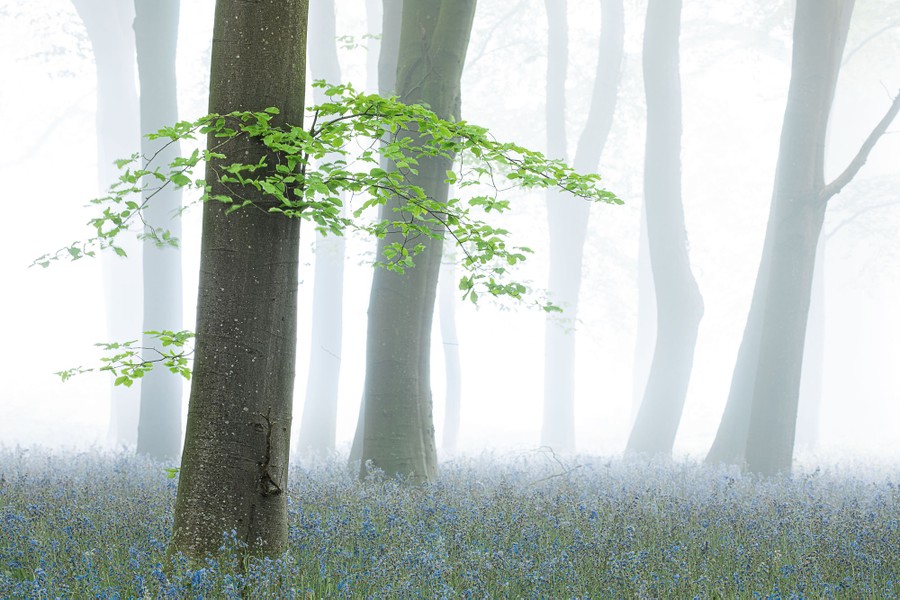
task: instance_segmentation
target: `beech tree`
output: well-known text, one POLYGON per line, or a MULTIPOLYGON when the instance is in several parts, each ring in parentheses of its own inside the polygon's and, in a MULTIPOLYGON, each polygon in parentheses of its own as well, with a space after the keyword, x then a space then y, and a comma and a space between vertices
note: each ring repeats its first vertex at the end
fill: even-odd
MULTIPOLYGON (((578 171, 586 172, 596 170, 613 121, 624 52, 624 8, 622 0, 602 0, 601 7, 599 51, 590 108, 575 153, 573 164, 578 171)), ((548 221, 550 236, 550 267, 548 289, 552 300, 563 308, 566 322, 572 322, 577 316, 584 250, 589 214, 589 204, 568 201, 557 190, 547 190, 548 221)), ((573 451, 575 446, 574 422, 575 334, 556 315, 548 315, 545 331, 544 398, 541 444, 565 452, 573 451)), ((545 0, 548 19, 547 101, 547 153, 554 158, 565 159, 567 155, 565 82, 567 77, 568 53, 567 44, 568 30, 565 0, 545 0)))
MULTIPOLYGON (((151 135, 151 139, 190 140, 203 133, 208 144, 155 169, 135 167, 140 155, 118 161, 125 171, 107 196, 92 201, 103 209, 91 222, 96 235, 34 261, 45 266, 55 259, 88 257, 105 248, 118 249, 116 238, 141 218, 155 191, 170 186, 204 189, 198 322, 188 422, 176 502, 172 548, 194 559, 217 552, 225 535, 239 545, 269 554, 279 554, 287 540, 286 495, 296 337, 296 310, 299 226, 304 219, 317 228, 341 236, 348 227, 383 239, 379 264, 386 273, 412 273, 426 251, 426 242, 448 234, 463 250, 460 290, 474 302, 480 293, 523 299, 526 286, 508 279, 508 270, 524 258, 528 250, 508 243, 508 232, 477 218, 473 211, 500 212, 510 204, 497 196, 498 177, 522 187, 560 187, 585 200, 621 203, 613 194, 599 188, 597 174, 579 175, 562 163, 516 145, 496 141, 485 129, 460 121, 445 121, 423 106, 356 92, 350 85, 324 86, 329 101, 314 108, 308 129, 294 123, 302 123, 307 4, 303 1, 254 3, 220 0, 216 7, 209 107, 232 112, 214 112, 193 122, 180 122, 151 135), (437 179, 477 191, 466 201, 429 191, 437 179), (360 218, 364 211, 390 205, 389 218, 372 221, 360 218), (342 211, 344 193, 358 200, 349 216, 342 211), (194 179, 193 168, 205 161, 206 176, 194 179), (458 167, 434 173, 435 165, 452 166, 459 155, 458 167), (272 102, 281 103, 261 110, 244 108, 272 102), (148 175, 159 184, 146 195, 148 175), (381 158, 392 162, 389 170, 378 165, 381 158)), ((114 353, 100 370, 112 371, 123 384, 144 375, 152 366, 128 342, 107 344, 114 353)), ((192 333, 163 331, 150 334, 160 342, 161 362, 176 374, 191 375, 182 349, 192 333)), ((174 243, 166 231, 158 239, 174 243)), ((63 373, 63 379, 84 368, 63 373)))
MULTIPOLYGON (((94 55, 97 81, 97 164, 99 189, 104 190, 116 181, 118 174, 113 161, 132 154, 139 139, 139 111, 134 68, 135 39, 132 24, 135 15, 133 3, 117 1, 73 0, 73 4, 86 29, 94 55)), ((106 320, 109 339, 130 340, 141 332, 141 273, 133 263, 122 261, 114 256, 105 256, 102 263, 106 320)), ((116 443, 132 446, 137 442, 140 395, 140 387, 111 386, 109 438, 116 443)), ((141 245, 131 239, 121 243, 129 256, 140 257, 141 245)))
MULTIPOLYGON (((300 221, 267 212, 277 203, 262 190, 242 185, 241 201, 249 203, 247 209, 229 212, 229 204, 216 201, 204 202, 195 356, 185 438, 175 509, 172 548, 192 557, 215 553, 223 542, 223 532, 234 532, 237 539, 252 547, 262 546, 266 553, 280 554, 288 539, 286 495, 296 346, 298 266, 300 221)), ((261 0, 252 4, 238 0, 217 0, 214 19, 209 106, 210 113, 224 114, 276 105, 280 113, 271 117, 275 124, 303 125, 308 0, 261 0)), ((227 155, 210 156, 205 172, 210 196, 231 195, 233 183, 220 175, 234 161, 255 165, 271 160, 271 150, 254 137, 233 137, 228 139, 227 155)), ((208 148, 215 149, 222 143, 216 131, 209 131, 208 148)))
POLYGON ((644 177, 645 215, 656 304, 656 342, 643 398, 627 444, 627 452, 666 454, 671 453, 681 416, 690 378, 699 325, 703 312, 703 301, 690 266, 681 193, 681 98, 679 64, 679 43, 681 12, 681 0, 649 0, 643 48, 643 67, 647 104, 647 134, 644 177))
MULTIPOLYGON (((341 365, 343 290, 345 247, 344 237, 316 232, 309 370, 300 425, 296 433, 296 451, 305 456, 323 456, 334 452, 337 421, 338 390, 341 365)), ((310 0, 309 61, 313 79, 339 83, 342 78, 336 43, 337 37, 334 0, 310 0)), ((315 103, 323 103, 326 99, 323 87, 313 89, 315 103)))
MULTIPOLYGON (((142 133, 151 133, 178 120, 175 65, 180 5, 179 0, 135 0, 134 28, 140 89, 140 123, 142 133)), ((143 293, 143 331, 180 330, 183 325, 182 303, 183 299, 181 253, 178 246, 163 243, 156 237, 157 230, 167 231, 171 237, 180 238, 181 188, 169 187, 158 191, 144 212, 144 238, 142 255, 143 293)), ((137 452, 159 459, 177 460, 181 448, 182 380, 159 370, 149 372, 141 381, 140 417, 138 423, 137 452)), ((151 141, 145 135, 141 140, 141 154, 148 158, 159 152, 158 160, 168 163, 180 154, 177 141, 162 147, 161 140, 151 141)), ((143 334, 144 360, 156 360, 152 337, 143 334)))
MULTIPOLYGON (((430 354, 432 322, 441 257, 443 231, 438 227, 434 238, 424 240, 415 266, 402 276, 385 270, 376 271, 373 279, 368 316, 366 374, 364 393, 365 416, 362 475, 368 461, 388 474, 400 474, 422 481, 436 477, 437 463, 430 382, 430 354)), ((426 103, 441 119, 460 119, 460 82, 475 9, 475 0, 465 0, 449 3, 432 0, 403 0, 395 90, 401 101, 407 104, 426 103)), ((423 189, 428 197, 446 203, 448 191, 446 174, 452 164, 453 156, 435 156, 419 162, 417 172, 403 175, 423 189)), ((378 242, 378 256, 404 235, 403 231, 391 231, 378 242)), ((385 213, 395 211, 402 199, 394 199, 385 204, 385 213)), ((411 144, 419 143, 415 131, 408 133, 411 144)))
POLYGON ((824 181, 824 153, 828 121, 854 5, 854 0, 797 0, 793 36, 792 68, 766 236, 750 309, 733 376, 729 398, 714 443, 707 457, 708 461, 745 462, 750 470, 767 475, 791 470, 800 382, 816 251, 829 201, 850 183, 900 109, 900 94, 896 98, 848 165, 830 184, 824 181))

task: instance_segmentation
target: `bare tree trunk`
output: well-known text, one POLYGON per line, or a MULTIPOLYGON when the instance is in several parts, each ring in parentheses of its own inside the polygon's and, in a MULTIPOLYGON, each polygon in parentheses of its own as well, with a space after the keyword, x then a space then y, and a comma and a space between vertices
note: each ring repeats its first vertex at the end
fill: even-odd
MULTIPOLYGON (((184 449, 175 508, 172 549, 194 559, 216 552, 223 542, 223 533, 232 532, 251 548, 273 556, 284 551, 288 532, 286 497, 296 345, 299 248, 299 221, 250 207, 225 215, 227 205, 211 200, 204 205, 195 359, 184 449)), ((307 0, 217 0, 215 16, 210 83, 210 111, 221 114, 237 110, 261 110, 274 103, 281 110, 272 123, 302 126, 304 106, 307 0)), ((266 154, 260 141, 237 137, 221 151, 227 155, 225 162, 255 163, 266 154)), ((215 160, 206 167, 212 195, 230 193, 215 175, 223 160, 215 160)), ((262 197, 249 197, 259 205, 267 202, 262 197)))
POLYGON ((790 470, 792 463, 800 383, 817 248, 828 200, 843 189, 861 168, 872 148, 900 109, 900 94, 845 170, 831 183, 824 182, 824 159, 826 131, 854 3, 853 0, 798 0, 795 20, 792 71, 783 126, 773 195, 760 269, 730 394, 717 438, 707 460, 745 460, 750 471, 766 475, 790 470), (745 443, 738 448, 729 436, 745 443))
MULTIPOLYGON (((140 140, 138 98, 134 83, 134 33, 131 27, 134 17, 134 5, 130 2, 99 2, 95 0, 72 0, 74 5, 86 28, 95 57, 97 80, 97 111, 98 181, 100 190, 106 190, 119 177, 113 161, 134 154, 140 140)), ((131 239, 122 239, 121 244, 128 254, 130 261, 107 254, 100 258, 102 262, 108 339, 118 341, 138 339, 141 329, 141 272, 138 266, 141 255, 141 244, 131 239)), ((129 387, 111 386, 109 437, 115 444, 136 445, 140 397, 140 384, 129 387)))
POLYGON ((752 471, 767 474, 791 469, 798 398, 807 320, 817 245, 825 214, 827 198, 823 198, 825 137, 844 46, 854 4, 853 0, 799 1, 796 9, 792 71, 765 247, 768 254, 761 259, 769 265, 768 284, 764 290, 759 352, 754 378, 746 452, 747 465, 752 471))
POLYGON ((820 416, 823 394, 826 310, 825 283, 825 265, 826 236, 820 236, 816 252, 815 267, 812 283, 810 304, 802 365, 797 424, 797 437, 794 448, 801 448, 808 451, 815 450, 818 443, 820 416))
MULTIPOLYGON (((177 122, 176 53, 180 5, 179 0, 135 0, 135 16, 134 27, 140 83, 140 112, 141 130, 145 135, 177 122)), ((176 460, 181 449, 182 379, 163 369, 154 369, 142 378, 140 414, 138 429, 137 451, 160 460, 176 460)), ((183 298, 181 252, 176 246, 159 247, 153 239, 147 237, 143 245, 143 331, 181 330, 183 321, 183 298)), ((181 190, 171 186, 156 193, 144 213, 145 233, 151 233, 156 229, 169 231, 177 239, 181 239, 181 190)), ((141 151, 145 158, 159 152, 157 159, 166 165, 181 153, 179 144, 173 143, 162 150, 162 140, 151 141, 142 136, 141 151)), ((154 347, 154 338, 144 335, 144 348, 154 347)), ((145 361, 160 358, 152 351, 144 350, 145 361)))
POLYGON ((637 327, 632 376, 632 395, 631 426, 633 426, 642 403, 651 366, 656 336, 656 297, 653 285, 652 268, 650 264, 649 243, 647 237, 646 206, 643 206, 641 212, 641 226, 638 251, 638 294, 637 327))
MULTIPOLYGON (((382 21, 381 37, 377 67, 378 71, 378 94, 384 97, 395 95, 398 57, 400 41, 400 28, 402 16, 403 0, 383 0, 381 15, 382 21)), ((361 399, 356 428, 348 460, 351 468, 366 468, 362 460, 365 425, 365 392, 361 399)), ((382 167, 386 169, 389 165, 386 161, 382 161, 382 167)), ((383 209, 380 213, 380 218, 385 218, 383 209)))
MULTIPOLYGON (((343 276, 344 271, 345 243, 343 236, 327 235, 317 232, 316 241, 309 370, 301 423, 296 437, 295 450, 304 456, 325 456, 334 452, 337 421, 338 395, 341 362, 342 342, 343 276)), ((332 84, 340 83, 341 75, 336 45, 335 0, 310 0, 309 61, 313 80, 323 79, 332 84)), ((314 99, 317 104, 327 101, 323 88, 314 88, 314 99)))
POLYGON ((681 9, 681 0, 649 0, 643 50, 644 78, 647 102, 647 134, 644 187, 647 229, 657 309, 657 332, 655 348, 644 396, 627 445, 627 452, 671 454, 690 379, 699 324, 703 314, 703 301, 690 267, 681 194, 681 101, 679 63, 679 44, 681 9))
MULTIPOLYGON (((369 461, 389 475, 408 475, 413 482, 435 478, 437 469, 430 383, 430 338, 443 239, 430 239, 423 242, 425 250, 416 256, 416 266, 402 275, 380 268, 374 274, 370 299, 367 344, 363 462, 369 461)), ((434 0, 404 0, 397 73, 397 91, 403 103, 427 103, 439 117, 458 119, 460 114, 460 81, 475 8, 475 0, 460 0, 451 4, 434 0)), ((418 173, 407 176, 432 199, 446 202, 448 187, 445 181, 451 159, 436 157, 419 159, 418 173)), ((395 231, 378 241, 378 255, 382 257, 385 246, 401 239, 395 231)), ((394 204, 389 201, 384 210, 391 210, 394 204)))
MULTIPOLYGON (((574 200, 571 196, 554 191, 547 191, 548 220, 550 233, 550 268, 548 285, 552 300, 564 309, 564 319, 549 315, 545 327, 544 406, 542 434, 542 444, 563 452, 573 451, 575 447, 574 421, 575 337, 571 324, 576 321, 590 204, 574 200)), ((595 172, 610 131, 615 110, 624 49, 624 8, 621 0, 604 0, 601 4, 601 31, 598 60, 591 105, 574 157, 574 168, 581 172, 595 172)), ((565 128, 565 85, 567 62, 567 45, 566 2, 557 0, 546 0, 549 30, 546 115, 549 157, 566 159, 567 154, 565 128)))
POLYGON ((456 325, 455 308, 459 293, 455 271, 456 259, 455 252, 445 250, 446 254, 440 268, 439 281, 439 310, 440 330, 444 353, 446 381, 445 392, 445 410, 442 449, 447 454, 454 454, 457 449, 459 430, 461 418, 461 367, 459 341, 456 325))

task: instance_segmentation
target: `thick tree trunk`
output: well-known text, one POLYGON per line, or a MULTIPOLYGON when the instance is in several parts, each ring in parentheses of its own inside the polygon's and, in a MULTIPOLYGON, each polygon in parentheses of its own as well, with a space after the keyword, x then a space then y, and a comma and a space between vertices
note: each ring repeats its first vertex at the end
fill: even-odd
MULTIPOLYGON (((134 26, 140 85, 140 117, 142 134, 151 133, 178 121, 175 63, 179 17, 179 0, 135 0, 135 16, 134 26)), ((141 381, 141 399, 137 446, 138 453, 162 460, 178 459, 181 443, 182 379, 161 368, 151 370, 141 381)), ((143 246, 143 330, 180 330, 182 326, 182 270, 180 249, 176 247, 158 247, 152 239, 147 239, 143 246)), ((181 189, 170 186, 155 194, 144 213, 145 233, 157 229, 170 231, 175 238, 181 239, 181 189)), ((140 149, 144 157, 153 156, 163 145, 162 140, 152 141, 142 136, 140 149)), ((181 152, 178 144, 170 144, 156 157, 159 162, 167 164, 181 152)), ((146 361, 160 358, 154 351, 144 351, 146 361)), ((144 336, 144 347, 153 347, 155 341, 152 337, 144 336)))
MULTIPOLYGON (((114 160, 130 156, 137 149, 140 139, 138 97, 134 82, 134 35, 131 25, 134 19, 134 5, 129 2, 98 2, 94 0, 72 0, 74 5, 86 28, 95 57, 97 80, 97 106, 98 182, 101 193, 117 180, 119 173, 114 164, 114 160)), ((103 255, 102 262, 108 340, 115 341, 138 339, 141 329, 141 272, 138 266, 141 253, 141 245, 132 239, 125 238, 120 241, 131 260, 123 260, 117 256, 103 255)), ((132 446, 136 445, 140 397, 140 385, 130 387, 111 386, 109 437, 114 444, 132 446)))
MULTIPOLYGON (((574 421, 575 337, 572 325, 576 320, 590 205, 556 191, 547 191, 548 220, 550 233, 550 267, 548 287, 552 300, 564 309, 564 319, 549 315, 545 327, 544 407, 541 443, 558 451, 571 452, 575 446, 574 421)), ((624 47, 624 8, 621 0, 604 0, 601 4, 601 31, 598 60, 591 106, 575 153, 574 168, 580 172, 590 172, 596 170, 611 127, 615 108, 624 47)), ((546 118, 549 157, 565 159, 567 155, 565 128, 565 86, 567 62, 567 45, 566 2, 558 0, 545 0, 549 27, 546 118)))
MULTIPOLYGON (((310 359, 305 399, 295 449, 303 456, 325 456, 335 452, 335 442, 342 343, 343 274, 344 270, 345 242, 343 236, 327 235, 317 232, 316 240, 310 359)), ((309 57, 310 69, 314 80, 323 79, 332 84, 340 83, 341 73, 336 44, 336 25, 334 0, 310 0, 309 57)), ((314 88, 314 99, 317 104, 325 102, 327 98, 321 88, 314 88)))
POLYGON ((654 353, 643 399, 627 445, 627 452, 671 454, 681 416, 691 372, 699 324, 703 313, 703 301, 690 267, 681 194, 681 102, 679 64, 679 44, 681 9, 681 0, 649 0, 643 50, 644 78, 647 102, 647 133, 644 186, 647 229, 657 309, 657 332, 654 353))
MULTIPOLYGON (((425 251, 416 256, 416 266, 402 275, 380 268, 374 273, 369 309, 366 369, 363 462, 369 461, 389 475, 409 476, 413 482, 435 478, 437 468, 430 383, 430 340, 442 243, 442 239, 424 240, 425 251)), ((475 8, 475 0, 465 0, 449 3, 432 0, 404 0, 397 73, 397 91, 403 103, 427 103, 439 117, 459 119, 460 111, 460 81, 475 8)), ((447 197, 446 171, 452 166, 448 158, 419 159, 418 175, 407 175, 433 199, 444 202, 447 197)), ((378 255, 382 256, 386 245, 403 239, 396 233, 390 233, 378 243, 378 255)), ((367 474, 363 464, 361 475, 367 474)))
MULTIPOLYGON (((172 548, 194 558, 217 552, 225 533, 233 532, 251 548, 274 556, 284 550, 288 534, 286 496, 296 346, 299 221, 250 207, 225 215, 226 205, 214 200, 204 204, 195 360, 185 442, 175 512, 172 548)), ((250 3, 239 0, 218 0, 215 15, 210 84, 210 111, 259 110, 275 104, 281 111, 273 123, 302 125, 304 103, 307 0, 262 0, 250 3)), ((265 154, 259 142, 241 138, 225 147, 226 162, 255 163, 265 154)), ((216 178, 217 160, 206 167, 212 195, 230 193, 216 178)))

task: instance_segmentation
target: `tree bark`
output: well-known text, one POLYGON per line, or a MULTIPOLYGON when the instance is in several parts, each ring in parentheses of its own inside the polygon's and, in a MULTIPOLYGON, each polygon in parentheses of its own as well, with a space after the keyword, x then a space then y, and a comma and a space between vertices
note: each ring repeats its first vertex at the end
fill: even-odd
MULTIPOLYGON (((309 371, 300 427, 297 436, 295 448, 302 456, 327 456, 335 451, 339 383, 341 363, 342 338, 343 277, 345 252, 345 241, 342 236, 328 235, 316 232, 315 260, 309 371)), ((336 44, 335 0, 310 0, 309 56, 310 68, 314 80, 323 79, 332 84, 340 83, 341 73, 336 44)), ((317 104, 327 101, 323 88, 314 88, 314 99, 317 104)))
MULTIPOLYGON (((555 315, 548 316, 545 327, 544 404, 541 444, 562 452, 572 452, 575 447, 574 421, 575 337, 572 324, 577 319, 578 299, 581 283, 584 249, 590 205, 563 193, 547 190, 548 221, 550 234, 550 267, 548 287, 552 300, 564 309, 564 320, 555 315)), ((595 171, 610 131, 614 115, 624 49, 624 8, 621 0, 604 0, 601 4, 601 29, 598 60, 591 105, 575 154, 574 167, 579 172, 595 171)), ((548 157, 563 159, 567 157, 565 94, 567 51, 566 1, 546 0, 548 23, 547 105, 546 109, 548 157)))
MULTIPOLYGON (((265 206, 249 207, 225 215, 226 205, 211 200, 204 205, 195 358, 187 426, 175 511, 172 549, 194 559, 216 552, 223 542, 223 534, 232 534, 256 551, 275 556, 285 548, 288 533, 286 495, 296 345, 299 221, 268 213, 265 206)), ((302 126, 304 103, 307 0, 218 0, 215 13, 210 84, 210 112, 221 113, 277 106, 281 110, 272 123, 302 126)), ((255 163, 266 154, 260 142, 237 137, 225 150, 225 162, 255 163)), ((230 193, 217 179, 218 160, 207 165, 207 177, 213 195, 230 193)))
MULTIPOLYGON (((135 0, 135 14, 134 27, 140 86, 140 113, 141 131, 145 135, 177 122, 176 54, 180 0, 135 0)), ((161 460, 174 460, 178 458, 181 444, 182 379, 169 373, 166 369, 152 369, 141 381, 140 419, 138 426, 137 452, 161 460)), ((143 243, 143 331, 181 330, 183 297, 181 253, 178 247, 160 247, 149 237, 143 243)), ((145 234, 157 229, 170 231, 176 239, 181 239, 181 189, 170 186, 156 193, 144 212, 145 234)), ((159 152, 158 161, 166 165, 181 153, 177 142, 162 149, 163 140, 151 141, 142 136, 141 151, 145 159, 159 152)), ((155 360, 160 357, 152 351, 144 350, 144 360, 155 360)), ((143 347, 154 347, 155 339, 145 335, 143 347)))
MULTIPOLYGON (((129 2, 100 2, 85 0, 73 0, 73 4, 85 26, 95 57, 97 81, 97 112, 96 121, 98 153, 98 181, 100 191, 107 190, 119 177, 114 161, 134 153, 140 141, 138 98, 134 83, 134 36, 131 24, 134 18, 134 5, 129 2)), ((120 241, 131 260, 126 260, 106 254, 101 258, 103 274, 108 339, 118 341, 137 339, 141 330, 141 270, 136 266, 141 254, 141 244, 126 238, 120 241)), ((130 387, 111 386, 109 437, 116 445, 134 446, 136 442, 140 399, 140 385, 130 387)))
MULTIPOLYGON (((370 461, 389 476, 402 475, 415 482, 433 479, 437 471, 430 379, 430 341, 442 242, 441 238, 424 240, 425 250, 415 257, 416 266, 402 275, 383 269, 375 270, 370 296, 364 400, 365 412, 362 476, 366 475, 366 462, 370 461)), ((474 15, 475 0, 461 0, 450 3, 433 0, 404 0, 397 71, 397 91, 403 103, 427 103, 439 117, 458 119, 460 114, 460 81, 474 15)), ((447 201, 446 171, 452 166, 449 158, 420 158, 417 175, 407 174, 433 200, 447 201)), ((398 233, 390 233, 378 243, 378 256, 382 256, 386 245, 403 239, 398 233)), ((385 215, 400 203, 395 200, 385 205, 385 215)))
POLYGON ((671 454, 689 384, 699 324, 703 314, 703 301, 690 267, 681 192, 681 101, 679 63, 679 44, 681 9, 681 0, 650 0, 647 12, 643 51, 644 82, 647 102, 647 131, 644 186, 647 230, 657 310, 657 333, 653 357, 643 399, 627 445, 628 453, 671 454))

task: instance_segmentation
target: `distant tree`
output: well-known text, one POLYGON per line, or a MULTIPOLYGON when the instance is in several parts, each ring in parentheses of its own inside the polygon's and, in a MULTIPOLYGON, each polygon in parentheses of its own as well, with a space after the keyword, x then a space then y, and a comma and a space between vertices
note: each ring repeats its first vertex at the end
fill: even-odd
MULTIPOLYGON (((416 266, 402 276, 386 270, 377 270, 374 274, 368 314, 366 373, 364 393, 365 419, 362 457, 390 475, 399 474, 421 481, 435 478, 437 465, 430 382, 430 352, 432 321, 442 249, 442 231, 437 231, 438 237, 422 241, 423 248, 416 261, 416 266)), ((460 119, 460 82, 475 9, 475 0, 461 0, 451 3, 434 0, 405 0, 403 4, 397 67, 396 91, 401 101, 407 104, 426 103, 441 119, 460 119)), ((445 203, 448 194, 447 173, 452 165, 452 156, 428 158, 420 161, 416 172, 404 174, 434 200, 445 203)), ((390 231, 378 243, 378 255, 383 256, 386 248, 404 236, 403 231, 390 231)), ((402 199, 394 199, 384 206, 385 215, 395 211, 402 199)), ((420 143, 414 132, 409 132, 411 143, 420 143)))
MULTIPOLYGON (((143 275, 143 331, 180 330, 183 325, 183 295, 181 253, 179 248, 158 238, 162 231, 181 239, 181 189, 169 186, 157 191, 146 190, 145 195, 156 194, 144 212, 143 275)), ((179 0, 135 0, 134 28, 140 88, 140 123, 142 133, 151 133, 177 121, 176 54, 180 4, 179 0)), ((137 452, 159 459, 172 460, 179 458, 182 433, 182 379, 159 370, 149 372, 141 381, 141 397, 137 444, 137 452)), ((146 160, 158 153, 156 159, 168 163, 181 153, 178 142, 164 145, 161 140, 150 140, 144 136, 141 140, 141 152, 146 160)), ((152 337, 144 334, 145 360, 156 360, 152 337)))
MULTIPOLYGON (((377 92, 383 97, 390 97, 395 95, 403 0, 382 0, 381 21, 381 35, 377 65, 377 92)), ((360 403, 356 427, 349 455, 348 461, 351 468, 358 468, 363 465, 362 459, 365 430, 365 417, 366 395, 364 390, 360 403)), ((382 168, 390 166, 387 161, 383 161, 382 168)), ((369 16, 375 16, 375 10, 369 10, 369 16)), ((379 217, 385 218, 383 209, 379 217)))
POLYGON ((801 370, 816 252, 828 202, 851 181, 900 109, 900 94, 844 171, 831 183, 824 182, 824 151, 827 126, 854 4, 853 0, 798 0, 795 14, 792 69, 768 226, 751 306, 737 360, 727 405, 714 443, 707 457, 711 461, 744 462, 751 471, 766 475, 791 470, 801 370))
MULTIPOLYGON (((139 134, 139 111, 134 69, 135 42, 132 24, 134 17, 134 3, 121 1, 71 0, 86 29, 94 55, 97 78, 97 163, 99 188, 104 191, 119 176, 113 160, 130 155, 136 146, 139 134)), ((141 272, 133 261, 122 261, 117 256, 106 255, 102 262, 107 333, 110 339, 129 340, 138 337, 141 330, 141 272)), ((137 439, 140 398, 140 387, 111 386, 109 436, 115 443, 135 446, 137 439)), ((128 256, 140 257, 141 246, 133 241, 122 241, 128 256)))
MULTIPOLYGON (((341 363, 342 334, 343 286, 345 248, 344 237, 316 232, 310 355, 307 384, 300 426, 296 433, 295 450, 305 456, 323 456, 334 452, 337 421, 338 393, 341 363)), ((341 82, 341 71, 337 51, 337 38, 334 0, 310 0, 309 63, 313 79, 337 83, 341 82)), ((320 104, 327 100, 322 87, 313 89, 315 103, 320 104)))
MULTIPOLYGON (((545 332, 544 405, 541 444, 566 452, 573 451, 575 446, 574 423, 575 335, 568 323, 574 322, 577 316, 584 250, 589 214, 589 204, 568 201, 558 190, 548 190, 547 205, 550 236, 550 268, 548 288, 552 300, 563 308, 565 319, 548 314, 545 332)), ((582 172, 596 170, 613 121, 624 52, 624 9, 622 0, 602 0, 601 8, 599 52, 590 109, 572 162, 582 172)), ((548 19, 547 100, 546 107, 548 156, 560 159, 567 158, 565 89, 567 74, 568 54, 567 43, 568 33, 566 0, 545 0, 548 19)))
POLYGON ((670 454, 681 417, 691 373, 699 325, 703 312, 703 301, 690 266, 681 193, 681 100, 679 62, 679 41, 681 14, 681 0, 649 0, 643 50, 644 83, 647 102, 647 135, 644 174, 645 215, 656 302, 656 343, 642 402, 627 444, 627 452, 670 454))
POLYGON ((462 386, 462 373, 460 356, 459 337, 457 332, 455 307, 458 300, 458 290, 456 272, 457 254, 451 246, 444 249, 444 255, 439 272, 438 295, 439 324, 444 356, 445 372, 445 403, 444 424, 442 434, 442 452, 453 455, 457 449, 461 418, 462 386))

